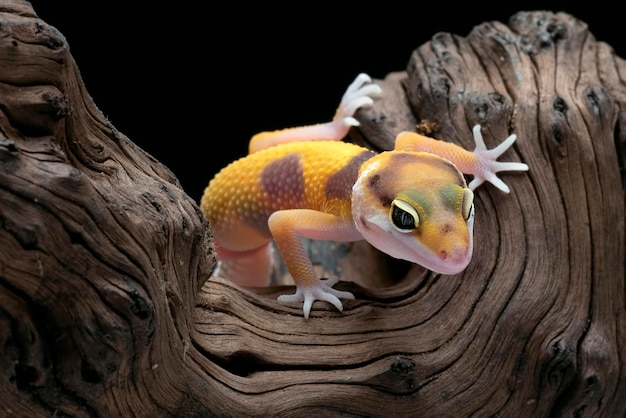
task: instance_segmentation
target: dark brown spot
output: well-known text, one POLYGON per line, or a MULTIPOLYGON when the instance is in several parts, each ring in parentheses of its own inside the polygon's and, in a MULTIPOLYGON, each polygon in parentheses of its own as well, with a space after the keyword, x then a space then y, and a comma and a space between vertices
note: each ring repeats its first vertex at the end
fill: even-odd
POLYGON ((390 189, 387 184, 389 180, 390 176, 389 171, 385 171, 381 174, 376 174, 372 175, 368 182, 368 186, 372 194, 377 197, 383 206, 384 207, 390 207, 393 200, 394 199, 385 192, 385 191, 390 189))
POLYGON ((372 175, 369 179, 368 184, 369 187, 375 187, 379 180, 380 180, 380 175, 378 174, 374 174, 376 175, 372 175))
POLYGON ((451 232, 453 229, 452 225, 448 223, 447 223, 443 225, 441 229, 441 232, 445 234, 451 232))
POLYGON ((330 198, 337 198, 347 200, 351 196, 352 188, 358 177, 358 172, 362 164, 369 159, 373 157, 376 153, 369 151, 364 151, 351 159, 346 166, 331 176, 329 178, 326 184, 325 191, 326 196, 330 198))
POLYGON ((303 168, 298 154, 291 154, 270 163, 264 168, 261 174, 261 186, 271 200, 286 199, 292 199, 301 200, 304 195, 305 187, 303 172, 303 168))

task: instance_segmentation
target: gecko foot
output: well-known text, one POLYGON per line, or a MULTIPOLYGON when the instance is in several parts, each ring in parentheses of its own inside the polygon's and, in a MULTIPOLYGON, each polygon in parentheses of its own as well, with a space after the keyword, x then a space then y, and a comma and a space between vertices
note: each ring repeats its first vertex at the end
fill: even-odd
POLYGON ((472 172, 474 178, 470 183, 468 187, 472 190, 474 190, 485 181, 491 182, 495 186, 505 193, 509 193, 509 187, 495 174, 501 171, 526 171, 530 168, 526 164, 517 162, 500 162, 495 160, 512 146, 516 139, 516 135, 512 134, 496 147, 490 150, 487 149, 482 136, 480 124, 476 124, 472 130, 476 146, 474 153, 478 160, 476 163, 476 172, 472 172))
POLYGON ((371 106, 374 103, 372 98, 380 95, 382 90, 377 84, 373 83, 370 76, 364 73, 360 73, 348 87, 345 92, 334 116, 333 121, 341 121, 348 126, 358 126, 359 122, 353 116, 359 108, 371 106))
POLYGON ((286 303, 297 302, 303 302, 303 308, 304 316, 307 320, 314 300, 320 300, 328 302, 335 306, 339 311, 343 311, 343 305, 339 298, 346 299, 354 299, 354 295, 350 292, 337 290, 331 287, 339 281, 337 277, 324 280, 319 280, 314 284, 306 286, 298 286, 295 294, 289 295, 282 295, 278 297, 277 301, 286 303))

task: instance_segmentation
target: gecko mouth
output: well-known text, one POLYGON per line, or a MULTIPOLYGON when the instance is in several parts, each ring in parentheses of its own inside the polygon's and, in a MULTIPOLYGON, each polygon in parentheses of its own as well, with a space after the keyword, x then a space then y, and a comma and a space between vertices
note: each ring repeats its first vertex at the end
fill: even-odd
MULTIPOLYGON (((462 272, 468 265, 471 260, 473 248, 470 240, 470 245, 466 246, 461 244, 457 244, 451 249, 444 249, 437 251, 432 251, 421 244, 417 245, 415 241, 405 242, 398 240, 392 248, 386 247, 379 247, 374 244, 373 245, 383 252, 395 258, 405 260, 417 264, 430 270, 436 273, 451 275, 462 272)), ((367 240, 373 243, 378 240, 367 240)), ((372 230, 368 231, 371 235, 372 230)))
POLYGON ((473 247, 470 240, 470 245, 456 244, 451 248, 447 248, 434 251, 420 244, 413 241, 408 243, 400 241, 396 247, 391 251, 385 251, 392 257, 405 260, 419 265, 436 273, 451 275, 462 272, 468 265, 471 260, 473 247))
POLYGON ((367 228, 361 228, 360 231, 364 238, 378 249, 392 257, 412 262, 439 274, 453 275, 462 272, 469 264, 471 260, 473 251, 473 217, 467 224, 469 232, 469 239, 466 244, 461 243, 457 243, 453 245, 435 250, 430 249, 414 238, 409 236, 396 235, 394 242, 390 244, 389 237, 390 232, 373 223, 369 223, 367 228), (377 243, 383 243, 378 246, 377 243))

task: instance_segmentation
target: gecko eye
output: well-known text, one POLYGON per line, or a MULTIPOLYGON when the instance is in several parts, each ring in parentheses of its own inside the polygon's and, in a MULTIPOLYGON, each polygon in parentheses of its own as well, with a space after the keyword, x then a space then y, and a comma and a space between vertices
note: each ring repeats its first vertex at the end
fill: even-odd
POLYGON ((419 217, 417 212, 414 207, 407 202, 396 198, 392 203, 389 215, 392 225, 400 232, 407 233, 417 228, 419 224, 419 217))
POLYGON ((467 188, 464 188, 463 191, 462 205, 461 209, 462 211, 462 215, 465 220, 468 220, 473 210, 473 205, 474 195, 471 189, 467 188))

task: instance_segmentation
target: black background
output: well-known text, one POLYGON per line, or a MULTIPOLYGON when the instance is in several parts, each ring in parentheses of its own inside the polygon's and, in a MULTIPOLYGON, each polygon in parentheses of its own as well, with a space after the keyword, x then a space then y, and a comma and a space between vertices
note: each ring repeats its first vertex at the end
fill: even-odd
POLYGON ((413 50, 428 41, 438 32, 448 32, 465 37, 475 26, 487 21, 507 22, 518 11, 537 10, 564 11, 587 23, 592 34, 613 47, 619 57, 626 57, 625 23, 618 1, 607 7, 598 2, 546 1, 537 4, 510 2, 498 4, 470 1, 460 6, 448 1, 408 3, 402 6, 387 2, 352 5, 340 2, 328 7, 321 3, 285 3, 280 7, 264 4, 191 2, 73 1, 37 0, 32 4, 39 17, 56 28, 66 37, 87 89, 100 109, 120 131, 171 169, 191 198, 198 202, 207 183, 216 171, 231 160, 246 154, 248 140, 256 132, 325 121, 331 118, 345 88, 360 71, 382 79, 387 73, 404 69, 413 50))

